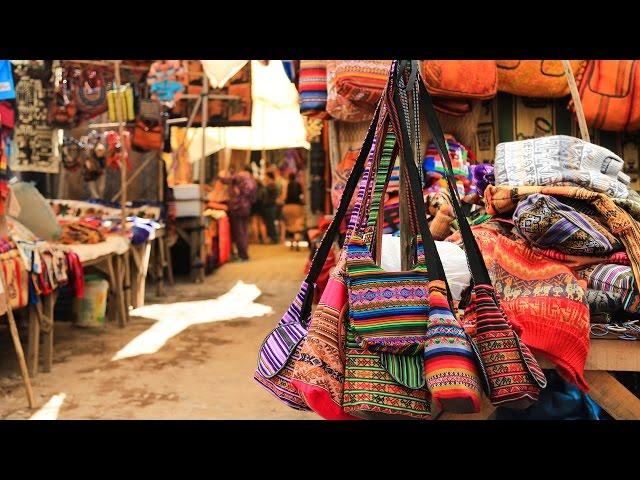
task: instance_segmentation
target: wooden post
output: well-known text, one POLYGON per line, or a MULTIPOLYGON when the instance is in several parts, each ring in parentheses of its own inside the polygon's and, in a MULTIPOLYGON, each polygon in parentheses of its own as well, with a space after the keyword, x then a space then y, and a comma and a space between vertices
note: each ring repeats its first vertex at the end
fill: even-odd
POLYGON ((203 82, 201 106, 201 121, 202 135, 201 156, 199 168, 199 179, 201 199, 201 212, 200 219, 201 227, 199 230, 199 237, 200 261, 201 265, 197 273, 197 282, 204 282, 205 274, 206 256, 205 233, 204 229, 205 225, 204 213, 206 198, 205 185, 206 163, 206 130, 208 122, 208 107, 209 81, 206 73, 203 77, 203 82))
POLYGON ((38 370, 40 338, 40 320, 36 310, 36 305, 28 305, 28 319, 29 317, 28 332, 27 361, 29 373, 32 377, 36 377, 38 370))
MULTIPOLYGON (((116 120, 118 123, 118 130, 124 154, 128 156, 129 152, 124 150, 126 149, 124 141, 125 124, 123 108, 124 101, 121 89, 120 60, 114 60, 114 67, 115 73, 114 78, 114 86, 116 90, 116 120)), ((121 181, 121 210, 122 230, 125 234, 127 230, 126 220, 127 218, 127 209, 126 205, 127 201, 127 162, 123 160, 120 165, 121 181)))
POLYGON ((569 86, 579 126, 582 139, 587 142, 590 142, 590 137, 580 97, 578 88, 576 82, 569 60, 562 60, 565 73, 569 86))
POLYGON ((0 281, 6 297, 7 316, 10 332, 14 345, 24 386, 26 391, 29 408, 35 408, 35 402, 30 378, 25 357, 12 309, 7 287, 4 279, 4 275, 0 274, 0 281))

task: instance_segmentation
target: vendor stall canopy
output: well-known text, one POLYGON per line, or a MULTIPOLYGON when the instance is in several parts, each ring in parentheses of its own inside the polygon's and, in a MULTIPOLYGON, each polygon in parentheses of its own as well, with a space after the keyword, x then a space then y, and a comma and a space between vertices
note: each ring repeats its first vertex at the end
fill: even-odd
MULTIPOLYGON (((252 125, 244 127, 206 127, 206 138, 205 155, 210 155, 224 148, 243 150, 269 150, 299 147, 309 149, 303 120, 299 112, 298 92, 287 76, 281 60, 270 60, 266 65, 256 60, 251 62, 252 74, 252 125)), ((203 61, 203 66, 212 85, 218 85, 243 66, 237 61, 203 61)), ((202 128, 190 128, 188 132, 190 143, 190 157, 194 162, 201 157, 202 128)))

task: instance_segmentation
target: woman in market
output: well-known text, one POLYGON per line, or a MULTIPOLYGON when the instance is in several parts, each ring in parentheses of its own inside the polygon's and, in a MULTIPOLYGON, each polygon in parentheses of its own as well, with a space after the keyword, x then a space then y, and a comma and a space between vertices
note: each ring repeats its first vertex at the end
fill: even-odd
POLYGON ((248 166, 236 173, 232 167, 229 177, 221 177, 219 181, 229 185, 228 215, 230 219, 232 240, 236 247, 240 261, 248 261, 248 227, 251 211, 251 205, 257 201, 257 184, 251 172, 251 168, 248 166))

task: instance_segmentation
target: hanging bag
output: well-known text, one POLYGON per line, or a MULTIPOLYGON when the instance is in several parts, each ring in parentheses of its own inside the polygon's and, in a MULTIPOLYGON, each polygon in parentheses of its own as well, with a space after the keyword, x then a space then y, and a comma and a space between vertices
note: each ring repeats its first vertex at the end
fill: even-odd
POLYGON ((424 80, 430 93, 434 96, 434 103, 437 110, 452 115, 461 115, 472 111, 473 106, 472 100, 487 100, 494 97, 497 92, 497 70, 495 60, 423 60, 422 65, 424 80))
MULTIPOLYGON (((376 265, 360 225, 347 244, 347 265, 349 296, 349 330, 347 334, 347 359, 344 408, 347 413, 369 416, 373 414, 400 415, 426 419, 431 417, 431 401, 436 407, 455 412, 474 412, 479 410, 481 389, 473 352, 466 334, 452 313, 450 295, 443 268, 426 222, 426 214, 418 170, 410 146, 407 125, 402 120, 408 113, 400 96, 401 87, 394 82, 398 62, 393 62, 391 77, 384 99, 389 108, 394 131, 399 132, 398 145, 402 153, 413 201, 414 221, 419 227, 420 235, 416 236, 416 262, 413 269, 405 272, 386 272, 376 265)), ((382 155, 394 159, 395 135, 389 129, 382 155)), ((376 204, 383 192, 374 192, 374 205, 368 215, 380 209, 376 204)))
POLYGON ((363 146, 347 183, 340 205, 315 254, 309 271, 296 297, 285 313, 278 325, 265 339, 260 348, 257 369, 253 378, 284 403, 293 408, 307 410, 308 406, 291 381, 294 362, 299 358, 300 344, 306 335, 310 319, 312 302, 314 295, 315 283, 320 273, 346 211, 350 200, 355 190, 358 180, 363 172, 373 141, 379 117, 379 108, 375 114, 363 146))
MULTIPOLYGON (((561 60, 497 60, 498 90, 520 96, 540 98, 557 98, 566 96, 570 93, 565 76, 561 60)), ((571 69, 578 78, 587 63, 583 60, 571 60, 571 69)))
POLYGON ((639 94, 640 82, 640 60, 589 60, 580 83, 579 92, 587 124, 593 128, 611 131, 631 131, 640 129, 640 98, 639 94))
POLYGON ((80 75, 78 84, 75 90, 75 103, 78 110, 88 118, 94 117, 104 112, 108 109, 107 100, 107 84, 101 72, 95 69, 87 68, 82 71, 80 75))
POLYGON ((540 390, 546 386, 546 379, 540 367, 526 345, 522 343, 508 321, 500 306, 498 295, 495 291, 479 248, 461 206, 454 179, 452 166, 444 136, 437 119, 436 113, 424 82, 421 77, 421 99, 425 109, 427 121, 437 147, 446 167, 445 175, 451 196, 452 203, 458 222, 473 281, 470 299, 464 311, 463 324, 475 326, 472 345, 479 359, 487 393, 493 405, 520 409, 526 408, 538 400, 540 390))

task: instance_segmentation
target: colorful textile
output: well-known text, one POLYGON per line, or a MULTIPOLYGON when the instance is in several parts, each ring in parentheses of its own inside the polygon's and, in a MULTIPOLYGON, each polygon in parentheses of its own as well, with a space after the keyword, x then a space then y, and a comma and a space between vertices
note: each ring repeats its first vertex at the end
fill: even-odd
POLYGON ((358 106, 353 103, 347 98, 338 94, 335 86, 336 66, 337 60, 327 60, 327 101, 326 110, 331 116, 339 120, 347 122, 361 122, 370 120, 372 114, 372 110, 358 106))
POLYGON ((622 173, 624 163, 622 159, 608 149, 565 135, 557 135, 512 142, 506 142, 497 144, 495 162, 495 185, 524 186, 547 186, 567 182, 599 192, 605 193, 614 198, 625 198, 628 194, 629 177, 622 173))
POLYGON ((519 187, 497 186, 489 186, 484 194, 487 213, 494 215, 513 211, 519 202, 531 194, 540 193, 548 195, 568 197, 588 201, 602 216, 610 233, 616 236, 624 246, 633 270, 636 283, 640 285, 640 225, 623 208, 619 206, 607 195, 578 187, 558 186, 541 187, 537 186, 519 187))
POLYGON ((630 265, 630 262, 626 252, 622 251, 616 252, 608 256, 569 255, 552 248, 541 249, 537 248, 532 248, 535 252, 548 258, 559 262, 574 270, 587 266, 595 264, 608 263, 613 263, 621 265, 630 265))
POLYGON ((62 225, 62 233, 58 241, 63 244, 95 244, 105 241, 105 237, 100 230, 100 229, 85 221, 69 222, 62 225))
MULTIPOLYGON (((469 168, 468 163, 469 151, 464 145, 457 141, 453 135, 446 134, 445 138, 449 152, 449 156, 451 161, 454 175, 458 176, 469 177, 469 168)), ((429 142, 427 149, 426 154, 423 160, 423 169, 425 173, 436 172, 442 174, 445 170, 440 156, 434 142, 429 142)))
POLYGON ((337 93, 350 101, 355 105, 373 110, 375 106, 380 98, 387 83, 391 61, 389 60, 338 60, 336 63, 335 84, 337 93))
POLYGON ((478 412, 481 407, 482 388, 476 364, 476 358, 467 335, 455 316, 451 312, 446 296, 445 282, 438 280, 431 280, 428 285, 429 295, 429 310, 426 334, 427 339, 424 352, 424 373, 427 387, 432 395, 432 403, 446 411, 463 413, 478 412))
POLYGON ((604 292, 620 300, 619 306, 629 313, 636 313, 640 312, 640 293, 633 275, 631 268, 627 266, 611 264, 601 264, 592 266, 580 271, 579 274, 582 278, 586 279, 588 288, 604 292))
POLYGON ((408 416, 424 420, 432 419, 432 411, 429 392, 426 388, 423 371, 423 360, 421 355, 408 356, 379 353, 360 347, 360 342, 356 341, 354 333, 349 327, 347 331, 345 374, 342 405, 345 413, 364 418, 404 418, 408 416))
MULTIPOLYGON (((334 209, 338 208, 343 192, 351 171, 359 154, 359 150, 352 151, 348 151, 344 156, 341 162, 337 164, 333 171, 332 178, 331 200, 334 209)), ((346 214, 348 219, 356 199, 354 196, 351 201, 350 206, 346 214)))
POLYGON ((591 316, 590 320, 593 324, 593 314, 598 313, 610 313, 615 312, 621 309, 623 304, 623 298, 619 295, 614 293, 588 288, 585 293, 585 302, 588 304, 591 316))
POLYGON ((519 409, 526 408, 537 401, 540 389, 546 387, 546 379, 542 371, 526 345, 520 341, 519 337, 511 327, 504 312, 504 301, 497 302, 495 289, 489 285, 475 285, 471 293, 471 297, 464 314, 464 323, 473 328, 473 345, 480 359, 490 400, 493 405, 507 405, 511 408, 519 409))
POLYGON ((520 202, 516 208, 513 217, 515 225, 521 235, 530 243, 542 248, 548 248, 553 247, 562 252, 579 255, 604 255, 609 254, 621 248, 620 242, 596 221, 549 195, 533 194, 520 202))
POLYGON ((0 60, 0 100, 6 100, 15 98, 15 92, 13 76, 11 65, 11 62, 8 60, 0 60))
POLYGON ((554 363, 567 379, 586 391, 588 386, 584 377, 584 369, 589 347, 589 312, 584 300, 585 281, 577 279, 568 267, 534 252, 524 240, 512 240, 488 224, 473 227, 473 232, 483 256, 506 318, 520 336, 521 343, 546 356, 554 363))
POLYGON ((345 332, 347 301, 345 283, 335 269, 311 319, 307 336, 300 350, 300 360, 295 362, 292 382, 305 399, 308 405, 323 418, 333 420, 358 419, 343 412, 342 403, 344 378, 345 332))
POLYGON ((301 318, 303 303, 309 286, 304 280, 296 297, 283 316, 278 325, 267 337, 260 348, 258 367, 253 377, 256 381, 290 407, 301 410, 310 410, 303 398, 291 382, 294 364, 300 359, 300 344, 307 333, 306 326, 311 318, 301 318))
POLYGON ((299 83, 299 91, 300 111, 302 115, 317 116, 323 116, 326 114, 327 90, 326 65, 326 60, 300 60, 299 83))

